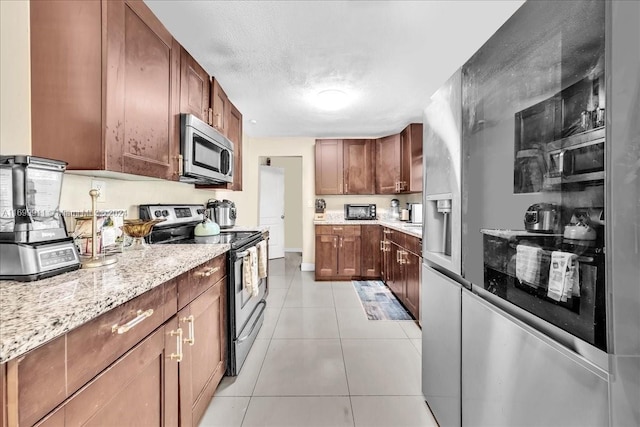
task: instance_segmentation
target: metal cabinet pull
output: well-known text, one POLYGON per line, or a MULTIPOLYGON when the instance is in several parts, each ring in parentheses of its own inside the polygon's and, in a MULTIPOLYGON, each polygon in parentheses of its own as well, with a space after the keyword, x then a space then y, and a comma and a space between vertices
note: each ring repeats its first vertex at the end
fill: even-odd
POLYGON ((334 246, 332 247, 337 248, 337 237, 335 237, 333 238, 334 244, 334 246))
POLYGON ((203 277, 209 277, 214 274, 220 270, 220 267, 210 268, 212 267, 210 267, 205 270, 200 272, 196 272, 196 276, 203 277))
POLYGON ((386 234, 390 234, 394 233, 392 231, 387 229, 383 229, 383 233, 386 234))
POLYGON ((134 327, 140 323, 145 319, 153 315, 154 311, 153 309, 149 309, 145 311, 139 310, 137 312, 137 316, 133 319, 123 325, 114 324, 112 327, 112 333, 123 334, 127 332, 134 327))
POLYGON ((342 249, 343 245, 343 239, 344 238, 340 237, 340 246, 342 249))
POLYGON ((189 331, 189 338, 186 338, 182 341, 192 346, 193 346, 195 342, 194 319, 195 321, 194 315, 189 315, 191 316, 180 318, 181 322, 187 322, 190 324, 188 325, 189 331))
POLYGON ((335 231, 340 231, 344 229, 341 227, 333 227, 332 229, 335 231))
POLYGON ((380 242, 380 251, 384 251, 384 242, 382 239, 380 242))
POLYGON ((168 359, 177 361, 179 364, 183 358, 183 348, 182 344, 183 340, 183 333, 181 328, 176 329, 178 330, 173 330, 169 332, 169 336, 177 336, 176 344, 177 342, 177 353, 171 353, 168 359))

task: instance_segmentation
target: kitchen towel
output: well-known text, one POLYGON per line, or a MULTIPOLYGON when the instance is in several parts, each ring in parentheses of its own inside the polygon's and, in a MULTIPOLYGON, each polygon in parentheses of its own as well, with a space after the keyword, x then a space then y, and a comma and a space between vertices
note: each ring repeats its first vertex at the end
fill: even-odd
POLYGON ((526 245, 517 245, 516 250, 516 278, 522 283, 537 288, 540 284, 540 267, 542 255, 542 249, 538 247, 534 247, 526 245))
POLYGON ((258 277, 261 279, 267 277, 267 265, 268 261, 267 254, 268 256, 267 247, 267 241, 263 240, 256 245, 257 249, 258 257, 258 277))
POLYGON ((247 290, 252 296, 257 296, 259 292, 258 262, 258 257, 256 247, 252 247, 247 250, 247 254, 243 260, 243 288, 247 290))
POLYGON ((559 251, 553 251, 551 257, 547 297, 556 301, 565 302, 573 296, 579 296, 579 265, 576 254, 559 251))

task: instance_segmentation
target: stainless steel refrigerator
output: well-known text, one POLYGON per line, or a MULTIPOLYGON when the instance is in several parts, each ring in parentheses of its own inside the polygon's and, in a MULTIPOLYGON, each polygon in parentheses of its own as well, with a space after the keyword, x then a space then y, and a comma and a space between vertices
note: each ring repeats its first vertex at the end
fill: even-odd
POLYGON ((422 288, 423 338, 423 394, 440 425, 639 425, 640 377, 640 166, 638 29, 640 18, 638 2, 581 1, 527 2, 432 97, 424 116, 424 218, 422 288))

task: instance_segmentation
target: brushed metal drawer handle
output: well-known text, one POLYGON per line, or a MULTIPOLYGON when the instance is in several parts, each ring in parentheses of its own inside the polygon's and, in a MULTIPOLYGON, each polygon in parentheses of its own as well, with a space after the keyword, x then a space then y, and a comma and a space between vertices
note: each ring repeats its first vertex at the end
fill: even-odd
POLYGON ((183 333, 181 328, 176 329, 178 330, 173 330, 169 332, 169 336, 177 336, 176 342, 177 346, 177 353, 172 353, 168 356, 170 360, 174 360, 179 363, 183 360, 183 348, 182 344, 183 340, 183 333))
POLYGON ((335 231, 339 230, 343 230, 343 228, 341 227, 333 227, 333 230, 337 230, 335 231))
POLYGON ((112 327, 112 333, 123 334, 127 332, 147 318, 153 315, 154 311, 153 309, 149 309, 145 311, 139 310, 137 312, 137 316, 133 319, 123 325, 114 324, 112 327))
POLYGON ((199 272, 196 273, 197 276, 202 277, 209 277, 214 274, 220 270, 220 267, 211 268, 211 267, 203 271, 199 272))
POLYGON ((393 232, 393 231, 385 229, 383 231, 384 234, 392 234, 393 232))
POLYGON ((182 323, 183 322, 188 322, 189 324, 189 338, 185 338, 183 341, 191 346, 195 344, 194 317, 193 315, 189 315, 191 316, 181 318, 182 323))

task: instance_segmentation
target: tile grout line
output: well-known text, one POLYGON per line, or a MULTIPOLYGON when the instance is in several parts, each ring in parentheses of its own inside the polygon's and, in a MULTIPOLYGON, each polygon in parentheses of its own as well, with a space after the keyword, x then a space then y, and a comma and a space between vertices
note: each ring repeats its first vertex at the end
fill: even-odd
POLYGON ((355 415, 353 407, 353 403, 351 398, 351 394, 348 375, 347 373, 346 362, 344 354, 344 350, 342 340, 340 325, 337 312, 335 291, 333 288, 333 282, 331 282, 331 289, 334 305, 334 312, 336 317, 336 321, 338 329, 338 335, 342 357, 345 377, 347 388, 350 407, 351 411, 352 425, 355 427, 355 415))

